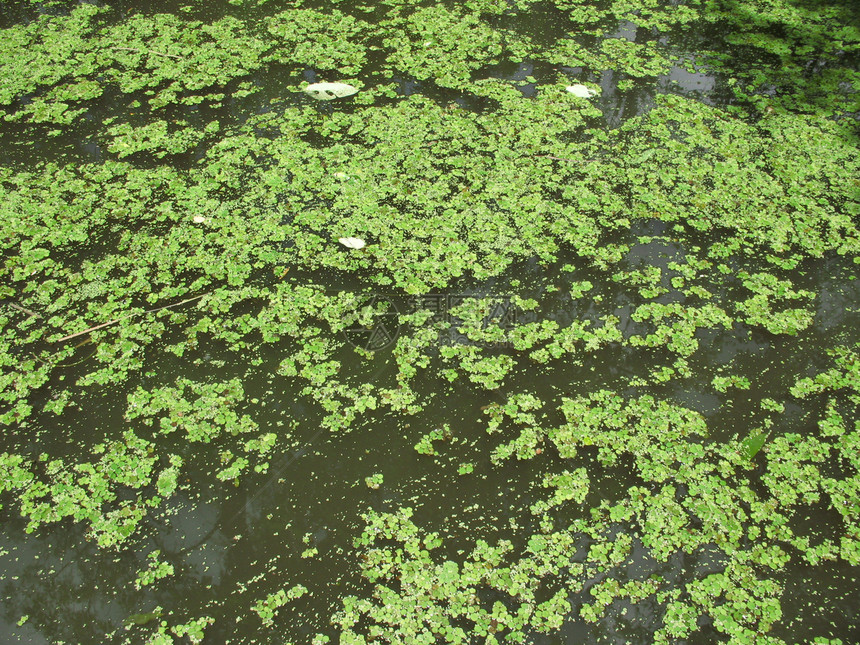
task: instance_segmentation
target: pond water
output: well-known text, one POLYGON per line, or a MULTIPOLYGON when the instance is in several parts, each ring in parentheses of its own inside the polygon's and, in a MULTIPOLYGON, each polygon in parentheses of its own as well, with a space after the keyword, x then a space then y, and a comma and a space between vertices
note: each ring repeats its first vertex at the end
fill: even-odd
POLYGON ((535 2, 531 0, 408 1, 15 2, 0 7, 0 109, 0 238, 2 242, 0 420, 0 546, 3 642, 457 643, 856 642, 860 639, 860 279, 860 156, 858 152, 860 17, 851 2, 535 2), (318 102, 301 91, 314 82, 351 82, 357 95, 318 102), (367 242, 361 250, 337 242, 347 236, 367 242), (594 92, 586 99, 568 91, 580 83, 594 92))

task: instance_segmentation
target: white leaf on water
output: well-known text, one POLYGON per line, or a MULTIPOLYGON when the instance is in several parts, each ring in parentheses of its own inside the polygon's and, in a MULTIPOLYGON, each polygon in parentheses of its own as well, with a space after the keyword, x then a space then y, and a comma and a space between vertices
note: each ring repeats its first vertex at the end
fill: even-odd
POLYGON ((364 248, 366 244, 364 240, 354 237, 346 237, 344 238, 339 238, 338 241, 343 245, 348 248, 353 249, 359 249, 364 248))
POLYGON ((358 89, 351 85, 343 83, 331 83, 323 82, 321 83, 315 83, 307 86, 303 91, 310 96, 319 100, 330 100, 350 96, 358 92, 358 89))
POLYGON ((590 98, 598 93, 597 91, 586 86, 581 84, 577 84, 566 87, 566 90, 572 94, 578 97, 583 98, 590 98))

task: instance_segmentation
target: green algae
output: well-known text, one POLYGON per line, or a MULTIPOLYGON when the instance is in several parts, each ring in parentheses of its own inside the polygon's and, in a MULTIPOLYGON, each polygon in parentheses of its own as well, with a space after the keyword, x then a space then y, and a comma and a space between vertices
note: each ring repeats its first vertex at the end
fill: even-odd
MULTIPOLYGON (((249 3, 220 14, 162 8, 125 15, 110 5, 70 5, 5 26, 0 42, 1 103, 9 146, 0 171, 3 306, 0 341, 3 502, 38 538, 56 526, 81 525, 99 547, 148 557, 118 566, 141 595, 193 579, 190 560, 149 545, 185 496, 233 502, 282 478, 287 452, 313 433, 359 441, 379 427, 405 441, 397 460, 360 464, 343 482, 380 506, 348 521, 340 551, 289 538, 290 515, 278 505, 247 530, 268 549, 302 553, 300 564, 252 563, 235 587, 255 594, 250 606, 209 585, 204 606, 186 600, 128 628, 139 641, 228 639, 235 629, 254 641, 277 632, 350 642, 529 642, 574 620, 592 626, 595 639, 610 625, 635 625, 624 613, 632 602, 651 614, 647 642, 713 637, 748 643, 845 637, 846 631, 820 625, 805 605, 789 623, 790 576, 813 580, 823 564, 837 564, 851 585, 860 559, 856 309, 828 330, 823 311, 835 288, 847 289, 860 249, 857 139, 850 120, 857 107, 857 23, 840 3, 499 3, 406 3, 393 0, 362 8, 343 3, 249 3), (462 483, 500 488, 514 470, 529 497, 491 506, 456 539, 433 530, 433 486, 469 505, 462 483), (657 88, 672 70, 689 65, 690 54, 718 82, 717 101, 657 88), (355 588, 327 592, 324 615, 313 614, 314 561, 362 575, 355 588), (754 366, 724 360, 714 347, 742 347, 752 337, 783 363, 773 383, 754 366), (610 129, 603 120, 616 91, 656 93, 649 108, 610 129), (362 90, 322 108, 299 92, 311 80, 346 80, 362 90), (384 348, 357 346, 348 331, 396 320, 384 348), (121 413, 85 422, 83 415, 116 395, 121 413), (73 155, 64 140, 91 142, 99 151, 82 164, 73 155), (687 390, 713 398, 728 421, 689 402, 687 390), (565 87, 583 81, 604 89, 599 98, 577 99, 565 87), (671 569, 675 557, 710 563, 686 577, 671 569), (463 396, 474 403, 456 420, 435 416, 463 396), (49 137, 59 143, 34 162, 23 151, 49 137), (404 476, 394 463, 417 450, 416 472, 404 476), (345 250, 337 240, 352 235, 368 242, 360 251, 345 250), (77 441, 67 448, 56 439, 65 419, 77 441), (539 32, 539 12, 553 16, 553 32, 539 32), (305 632, 289 627, 300 615, 315 616, 305 632), (249 383, 267 373, 265 393, 249 383)), ((49 625, 50 618, 28 609, 28 625, 49 625)))

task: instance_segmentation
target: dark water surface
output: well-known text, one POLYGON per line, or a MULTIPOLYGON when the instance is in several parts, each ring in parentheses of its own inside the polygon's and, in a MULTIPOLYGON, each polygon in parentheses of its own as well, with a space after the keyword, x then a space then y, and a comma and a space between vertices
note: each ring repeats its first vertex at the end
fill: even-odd
MULTIPOLYGON (((122 383, 87 387, 64 414, 7 431, 3 449, 36 456, 49 445, 51 457, 72 460, 126 425, 127 396, 136 389, 170 385, 179 377, 209 382, 240 378, 246 396, 243 406, 263 431, 280 436, 267 471, 220 483, 212 474, 222 461, 221 446, 171 439, 169 451, 187 459, 178 491, 145 517, 130 548, 101 549, 87 536, 85 527, 68 519, 27 534, 14 497, 4 498, 0 531, 0 641, 29 643, 142 642, 159 619, 126 629, 127 617, 164 608, 165 616, 214 618, 203 643, 303 643, 322 633, 337 641, 337 627, 329 622, 345 595, 369 596, 373 588, 362 575, 353 541, 361 532, 365 511, 393 512, 400 507, 413 507, 420 526, 443 536, 442 555, 457 560, 479 540, 511 539, 519 550, 541 526, 528 507, 547 496, 539 481, 545 473, 587 466, 592 486, 585 506, 561 510, 560 517, 570 522, 603 500, 620 501, 641 480, 630 463, 609 468, 587 451, 567 460, 548 447, 534 459, 490 462, 499 437, 486 433, 486 407, 525 391, 551 403, 604 389, 630 396, 649 394, 696 411, 707 421, 710 442, 727 442, 761 423, 760 399, 769 397, 787 404, 773 432, 811 432, 824 411, 824 400, 787 397, 796 380, 830 368, 827 349, 860 343, 860 283, 853 259, 829 251, 779 275, 814 293, 813 323, 797 336, 777 335, 741 322, 696 331, 699 348, 689 359, 690 377, 653 382, 653 369, 674 364, 675 355, 664 347, 644 348, 618 342, 541 365, 520 352, 502 388, 490 391, 462 376, 451 383, 438 374, 448 367, 437 348, 430 350, 431 362, 411 383, 425 407, 414 416, 382 408, 364 412, 349 432, 333 432, 320 425, 324 415, 319 403, 302 391, 307 383, 277 374, 280 362, 301 347, 291 339, 237 350, 206 336, 180 357, 152 345, 143 366, 122 383), (266 595, 301 582, 310 593, 279 610, 274 629, 263 629, 251 606, 266 595), (135 576, 156 548, 176 574, 144 590, 134 589, 135 576), (453 433, 434 459, 413 449, 422 436, 447 424, 453 433), (714 390, 712 377, 728 372, 750 378, 752 389, 714 390), (379 489, 369 489, 364 480, 377 472, 385 477, 379 489), (475 464, 470 476, 457 474, 464 463, 475 464)), ((519 323, 548 320, 563 326, 613 315, 624 339, 651 329, 631 316, 642 301, 635 288, 612 279, 612 272, 660 267, 667 292, 657 302, 684 300, 670 284, 671 262, 686 262, 692 241, 674 237, 671 222, 641 219, 611 241, 631 246, 611 272, 585 265, 577 254, 563 249, 553 261, 517 260, 502 274, 485 280, 467 276, 438 292, 448 297, 491 296, 536 299, 536 310, 520 313, 519 323), (571 280, 590 280, 594 289, 578 300, 569 295, 571 280)), ((609 38, 658 44, 678 61, 669 71, 643 80, 611 70, 568 67, 537 59, 507 60, 476 70, 472 77, 512 80, 527 100, 561 76, 601 87, 592 126, 613 130, 655 108, 658 95, 675 94, 719 109, 738 105, 728 73, 700 63, 701 51, 725 48, 719 23, 695 23, 665 33, 611 17, 609 38)), ((860 595, 856 568, 841 560, 812 568, 797 559, 773 576, 786 586, 781 598, 783 618, 770 634, 791 643, 822 635, 860 643, 860 595)), ((90 102, 85 117, 51 137, 52 124, 5 123, 0 131, 0 164, 23 170, 45 163, 99 164, 115 156, 104 148, 103 121, 119 115, 134 119, 132 100, 146 97, 109 92, 90 102)), ((651 643, 664 609, 653 597, 636 604, 619 599, 605 620, 589 625, 577 612, 603 573, 581 585, 570 580, 572 612, 558 632, 528 636, 533 643, 651 643)), ((289 90, 284 69, 273 63, 242 78, 260 90, 246 97, 233 97, 239 81, 229 83, 220 106, 168 106, 161 117, 203 125, 217 118, 226 129, 279 108, 274 98, 324 111, 354 108, 317 105, 289 90)), ((660 575, 668 585, 681 586, 724 569, 726 555, 715 546, 659 561, 635 538, 632 553, 615 577, 632 579, 660 575)), ((184 4, 115 2, 104 20, 121 22, 133 14, 173 13, 208 22, 231 15, 251 24, 282 7, 273 2, 250 6, 221 2, 184 4)), ((550 47, 574 29, 568 9, 536 2, 529 9, 484 16, 490 26, 528 36, 537 46, 550 47)), ((414 302, 403 290, 374 287, 373 268, 363 271, 293 267, 288 280, 319 285, 331 293, 375 290, 407 313, 414 302)), ((349 383, 396 388, 398 369, 391 345, 364 359, 341 339, 329 358, 342 362, 338 377, 349 383)), ((495 101, 395 71, 392 104, 415 93, 464 110, 493 113, 495 101)), ((81 345, 28 400, 37 409, 94 368, 94 344, 81 345)), ((0 27, 7 28, 67 9, 6 1, 0 8, 0 27)), ((824 503, 811 506, 798 533, 816 533, 840 526, 840 516, 824 503)), ((103 256, 123 235, 121 227, 80 247, 75 266, 103 256)), ((704 617, 699 632, 680 642, 723 642, 726 638, 704 617)), ((194 168, 207 146, 167 158, 177 168, 194 168)), ((563 414, 553 405, 539 411, 544 428, 564 424, 563 414)), ((371 55, 361 76, 385 75, 384 61, 371 55)), ((736 284, 715 285, 715 302, 733 301, 736 284)), ((368 19, 357 3, 339 3, 340 10, 368 19)), ((144 154, 131 159, 142 168, 162 163, 144 154)), ((300 72, 306 81, 332 78, 309 68, 300 72)), ((739 48, 722 51, 741 66, 744 55, 739 48)), ((277 281, 262 273, 249 279, 267 287, 277 281)), ((183 337, 168 331, 160 341, 165 347, 183 337)), ((445 331, 440 338, 468 343, 457 332, 445 331)), ((719 234, 707 233, 699 243, 707 249, 719 234)), ((857 409, 847 409, 846 426, 857 422, 857 409)))

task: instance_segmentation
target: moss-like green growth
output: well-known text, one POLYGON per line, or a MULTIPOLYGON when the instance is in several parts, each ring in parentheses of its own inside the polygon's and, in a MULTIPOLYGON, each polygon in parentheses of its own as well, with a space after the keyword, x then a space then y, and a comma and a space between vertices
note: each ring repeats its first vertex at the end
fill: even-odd
POLYGON ((726 0, 583 2, 251 0, 124 9, 118 5, 18 0, 4 4, 0 51, 0 425, 0 494, 30 536, 9 536, 16 549, 78 548, 79 530, 95 542, 80 546, 105 578, 76 590, 94 607, 122 604, 111 616, 59 622, 37 598, 40 583, 67 584, 60 567, 15 575, 30 582, 13 614, 50 641, 132 639, 151 643, 288 639, 349 643, 530 642, 574 619, 624 638, 658 643, 713 638, 741 643, 848 638, 840 593, 855 584, 860 558, 860 369, 855 270, 860 258, 860 164, 856 127, 860 26, 844 1, 726 0), (360 91, 334 101, 316 101, 301 90, 317 82, 343 82, 360 91), (824 577, 829 588, 798 604, 795 587, 820 589, 824 577))

